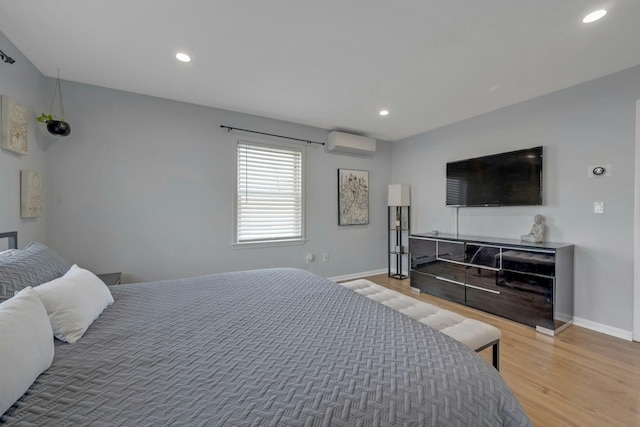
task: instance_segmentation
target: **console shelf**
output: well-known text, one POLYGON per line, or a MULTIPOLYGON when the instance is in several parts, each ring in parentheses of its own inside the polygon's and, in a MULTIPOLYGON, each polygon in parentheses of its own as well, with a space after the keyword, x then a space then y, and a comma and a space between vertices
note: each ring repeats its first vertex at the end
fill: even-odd
POLYGON ((551 335, 557 334, 572 323, 574 314, 573 285, 573 245, 557 243, 530 243, 506 239, 493 239, 469 236, 438 235, 428 234, 410 234, 409 241, 411 286, 432 295, 463 304, 535 327, 538 331, 551 335))

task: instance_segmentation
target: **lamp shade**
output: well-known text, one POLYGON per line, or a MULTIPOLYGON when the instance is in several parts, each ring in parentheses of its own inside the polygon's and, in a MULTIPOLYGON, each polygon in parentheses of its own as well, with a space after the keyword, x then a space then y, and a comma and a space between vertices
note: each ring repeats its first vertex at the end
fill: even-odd
POLYGON ((410 185, 404 184, 393 184, 388 186, 388 206, 410 206, 410 185))

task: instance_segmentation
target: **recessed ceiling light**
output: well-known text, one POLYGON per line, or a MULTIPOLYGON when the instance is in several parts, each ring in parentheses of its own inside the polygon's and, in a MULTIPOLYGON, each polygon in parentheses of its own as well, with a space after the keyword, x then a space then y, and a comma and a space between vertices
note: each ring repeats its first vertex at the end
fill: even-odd
POLYGON ((600 19, 606 15, 607 11, 603 9, 600 9, 588 14, 584 18, 582 22, 585 23, 591 23, 600 19))
POLYGON ((184 53, 180 52, 176 54, 176 59, 177 59, 182 62, 190 62, 191 60, 190 56, 184 53))
POLYGON ((379 115, 384 116, 388 115, 389 113, 389 111, 387 110, 381 110, 379 113, 379 115))

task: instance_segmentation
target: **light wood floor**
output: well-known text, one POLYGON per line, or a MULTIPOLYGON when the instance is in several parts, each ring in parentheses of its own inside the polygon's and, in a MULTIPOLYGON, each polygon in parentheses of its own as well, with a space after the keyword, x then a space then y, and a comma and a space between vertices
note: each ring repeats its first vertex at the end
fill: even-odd
MULTIPOLYGON (((385 274, 366 278, 381 285, 471 318, 494 325, 502 331, 500 362, 500 373, 519 399, 535 426, 640 426, 640 343, 630 342, 573 325, 555 337, 537 333, 534 329, 503 318, 424 294, 412 293, 408 279, 402 281, 388 278, 385 274)), ((480 353, 490 364, 492 351, 487 349, 480 353)))

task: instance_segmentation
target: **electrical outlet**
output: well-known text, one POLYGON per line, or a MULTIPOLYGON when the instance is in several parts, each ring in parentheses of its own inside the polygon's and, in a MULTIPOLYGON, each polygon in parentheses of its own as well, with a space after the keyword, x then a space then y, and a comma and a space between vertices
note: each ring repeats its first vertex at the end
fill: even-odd
POLYGON ((310 253, 307 254, 305 259, 307 264, 308 264, 314 260, 314 255, 310 253))
POLYGON ((328 263, 329 261, 329 255, 328 253, 324 253, 323 256, 323 261, 324 263, 328 263))

